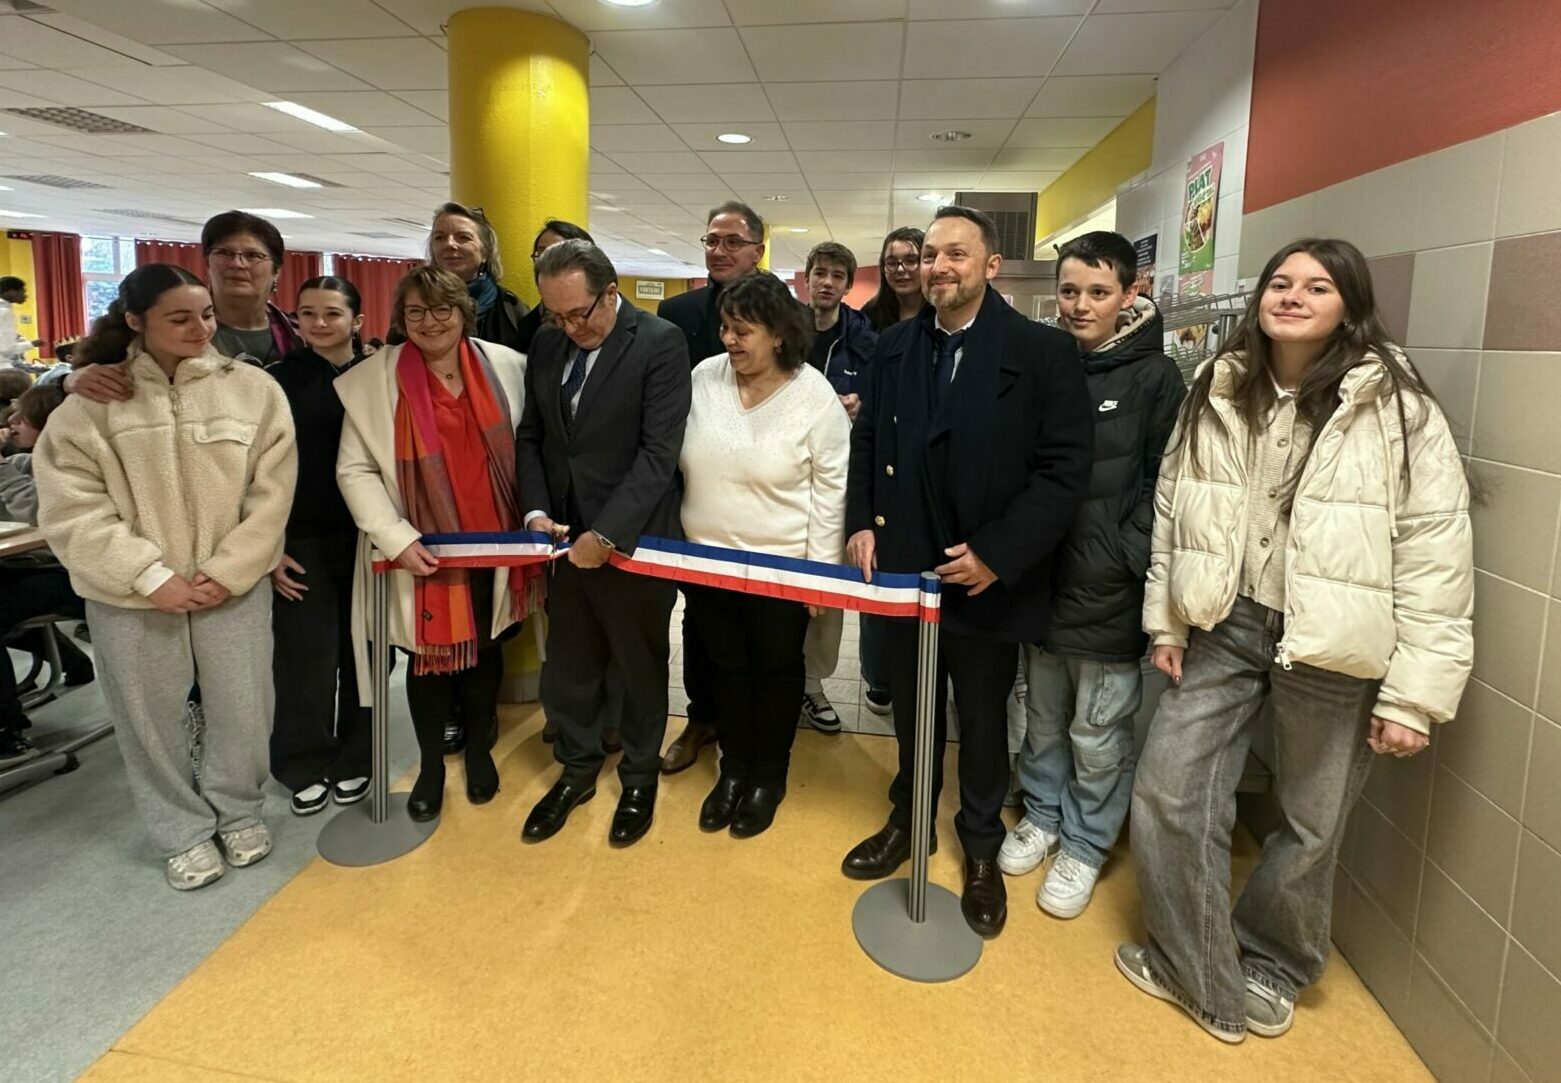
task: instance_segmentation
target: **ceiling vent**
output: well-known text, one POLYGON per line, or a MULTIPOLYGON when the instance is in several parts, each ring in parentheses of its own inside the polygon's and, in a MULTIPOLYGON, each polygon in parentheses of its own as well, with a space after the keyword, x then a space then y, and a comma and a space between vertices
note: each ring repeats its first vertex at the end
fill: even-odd
POLYGON ((370 239, 398 240, 402 239, 402 234, 374 231, 352 231, 352 235, 370 239))
POLYGON ((1030 260, 1034 258, 1035 235, 1038 197, 1036 193, 958 192, 953 200, 956 204, 980 210, 990 217, 997 229, 1000 255, 1009 260, 1030 260))
POLYGON ((5 109, 7 113, 60 127, 74 132, 88 134, 141 134, 152 133, 152 129, 119 120, 83 109, 71 107, 20 107, 5 109))
POLYGON ((427 231, 430 227, 429 223, 411 220, 403 218, 389 218, 384 220, 394 224, 407 226, 418 231, 427 231))
POLYGON ((75 178, 53 175, 42 174, 38 175, 9 175, 2 179, 15 180, 38 185, 63 189, 106 189, 110 186, 75 178))
POLYGON ((32 0, 0 0, 0 16, 15 15, 33 16, 57 14, 57 10, 32 0))
POLYGON ((103 209, 96 212, 102 214, 141 220, 153 220, 197 227, 203 224, 197 221, 140 209, 103 209))

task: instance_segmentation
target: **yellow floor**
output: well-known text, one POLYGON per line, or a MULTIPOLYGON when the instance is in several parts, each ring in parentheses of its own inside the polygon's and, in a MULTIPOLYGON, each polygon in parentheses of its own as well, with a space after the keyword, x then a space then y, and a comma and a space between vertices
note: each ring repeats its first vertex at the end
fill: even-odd
MULTIPOLYGON (((313 862, 80 1078, 91 1083, 293 1083, 617 1080, 1319 1080, 1428 1080, 1429 1074, 1344 961, 1336 957, 1320 985, 1303 996, 1295 1029, 1283 1039, 1225 1048, 1166 1005, 1133 990, 1110 964, 1113 945, 1139 931, 1132 864, 1113 860, 1089 912, 1068 924, 1047 917, 1032 904, 1040 873, 1009 882, 1011 919, 973 972, 952 984, 924 986, 897 980, 870 963, 853 940, 849 914, 863 887, 840 876, 838 862, 850 845, 882 824, 895 743, 885 738, 799 733, 789 796, 769 833, 745 842, 697 830, 697 807, 715 778, 713 756, 663 784, 656 825, 636 847, 616 852, 605 841, 618 786, 611 776, 554 840, 532 847, 519 842, 520 822, 556 774, 535 712, 508 709, 498 754, 504 789, 487 807, 466 804, 459 769, 451 769, 444 819, 434 839, 400 861, 362 871, 313 862)), ((959 857, 945 801, 932 879, 958 890, 959 857)))

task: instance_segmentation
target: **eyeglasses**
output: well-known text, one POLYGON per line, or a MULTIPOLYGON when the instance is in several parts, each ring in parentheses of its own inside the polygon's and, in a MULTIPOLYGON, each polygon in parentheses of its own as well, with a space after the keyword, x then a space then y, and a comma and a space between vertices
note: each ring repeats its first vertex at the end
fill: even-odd
POLYGON ((235 250, 223 247, 217 247, 210 250, 210 257, 216 262, 244 266, 263 263, 271 260, 271 255, 266 252, 255 250, 235 250))
POLYGON ((884 271, 892 273, 902 272, 918 268, 920 260, 916 258, 910 259, 889 259, 884 261, 884 271))
POLYGON ((719 248, 731 253, 736 253, 746 246, 761 246, 764 242, 751 240, 735 234, 724 235, 706 234, 699 239, 707 251, 714 251, 719 248))
POLYGON ((556 323, 565 327, 575 327, 582 326, 587 323, 605 295, 606 291, 602 292, 583 313, 548 313, 556 323))
POLYGON ((455 311, 454 306, 446 304, 429 307, 417 306, 409 306, 403 309, 403 321, 407 324, 418 324, 430 317, 436 322, 441 324, 449 322, 453 316, 455 311))

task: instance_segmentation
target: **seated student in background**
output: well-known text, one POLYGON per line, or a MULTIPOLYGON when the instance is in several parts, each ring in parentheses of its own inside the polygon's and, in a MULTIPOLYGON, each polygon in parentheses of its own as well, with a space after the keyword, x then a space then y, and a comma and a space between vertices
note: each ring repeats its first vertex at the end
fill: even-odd
POLYGON ((1058 256, 1057 298, 1061 325, 1077 341, 1094 421, 1094 460, 1087 494, 1071 529, 1054 556, 1051 623, 1042 644, 1025 644, 1027 733, 1017 763, 1025 814, 1003 841, 998 864, 1010 876, 1027 874, 1061 848, 1037 895, 1038 906, 1054 916, 1067 919, 1082 913, 1125 819, 1131 794, 1135 757, 1133 720, 1142 700, 1142 659, 1148 642, 1139 625, 1160 458, 1186 391, 1177 367, 1163 352, 1163 323, 1154 302, 1135 291, 1136 258, 1132 243, 1117 233, 1093 231, 1064 244, 1058 256))
POLYGON ((358 532, 335 479, 344 409, 335 389, 335 379, 360 361, 356 335, 362 324, 360 295, 352 283, 338 277, 316 277, 301 284, 298 296, 299 330, 307 345, 267 368, 287 396, 298 437, 298 487, 286 531, 285 552, 271 579, 278 597, 273 602, 275 717, 270 746, 272 774, 293 793, 291 809, 301 816, 321 811, 332 798, 341 806, 358 802, 368 793, 371 751, 368 709, 360 707, 352 640, 352 589, 358 532))
MULTIPOLYGON (((693 370, 691 410, 679 461, 685 482, 681 519, 687 541, 773 555, 834 563, 843 560, 845 499, 851 425, 828 378, 807 363, 811 334, 804 313, 783 283, 768 272, 754 272, 730 282, 718 300, 725 353, 703 361, 693 370)), ((721 756, 719 780, 700 810, 700 828, 711 831, 729 826, 733 837, 750 837, 768 829, 784 796, 805 675, 803 641, 825 610, 821 607, 705 586, 688 587, 689 618, 707 648, 721 756)))
POLYGON ((101 677, 134 797, 158 850, 167 858, 166 879, 177 890, 200 888, 223 875, 223 855, 237 868, 268 855, 273 841, 260 816, 272 714, 271 589, 263 580, 279 560, 297 472, 292 418, 282 389, 265 372, 219 354, 211 345, 215 326, 209 293, 195 274, 168 264, 147 264, 124 278, 115 301, 78 350, 94 366, 121 365, 135 392, 128 401, 103 404, 73 395, 52 416, 35 453, 40 527, 85 602, 101 677), (195 786, 185 724, 187 692, 199 680, 208 721, 200 786, 195 786))

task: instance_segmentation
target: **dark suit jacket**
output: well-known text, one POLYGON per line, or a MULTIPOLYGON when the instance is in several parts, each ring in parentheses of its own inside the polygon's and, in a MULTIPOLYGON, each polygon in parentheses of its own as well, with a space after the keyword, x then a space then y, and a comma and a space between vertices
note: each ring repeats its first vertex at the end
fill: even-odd
POLYGON ((871 367, 871 388, 853 429, 847 504, 847 535, 874 528, 879 570, 920 573, 950 560, 942 550, 964 541, 997 575, 999 580, 972 598, 963 587, 945 587, 942 618, 953 630, 1001 641, 1034 642, 1044 634, 1049 616, 1051 554, 1068 531, 1086 487, 1092 459, 1093 411, 1073 339, 1064 332, 1027 320, 990 288, 967 337, 953 384, 934 408, 935 313, 929 304, 916 319, 895 324, 882 333, 871 367))
POLYGON ((540 508, 556 521, 570 523, 574 536, 595 529, 625 553, 632 553, 641 534, 681 540, 681 485, 677 467, 690 406, 691 372, 683 339, 673 325, 641 311, 625 300, 581 391, 573 435, 566 434, 561 405, 563 374, 579 350, 560 328, 544 326, 534 336, 526 370, 524 411, 516 435, 517 475, 525 512, 540 508), (582 521, 573 521, 571 508, 578 511, 582 521))
POLYGON ((663 300, 658 307, 657 316, 674 324, 683 332, 686 340, 691 367, 710 357, 726 351, 720 340, 720 319, 716 303, 722 286, 718 283, 712 282, 706 286, 663 300))

